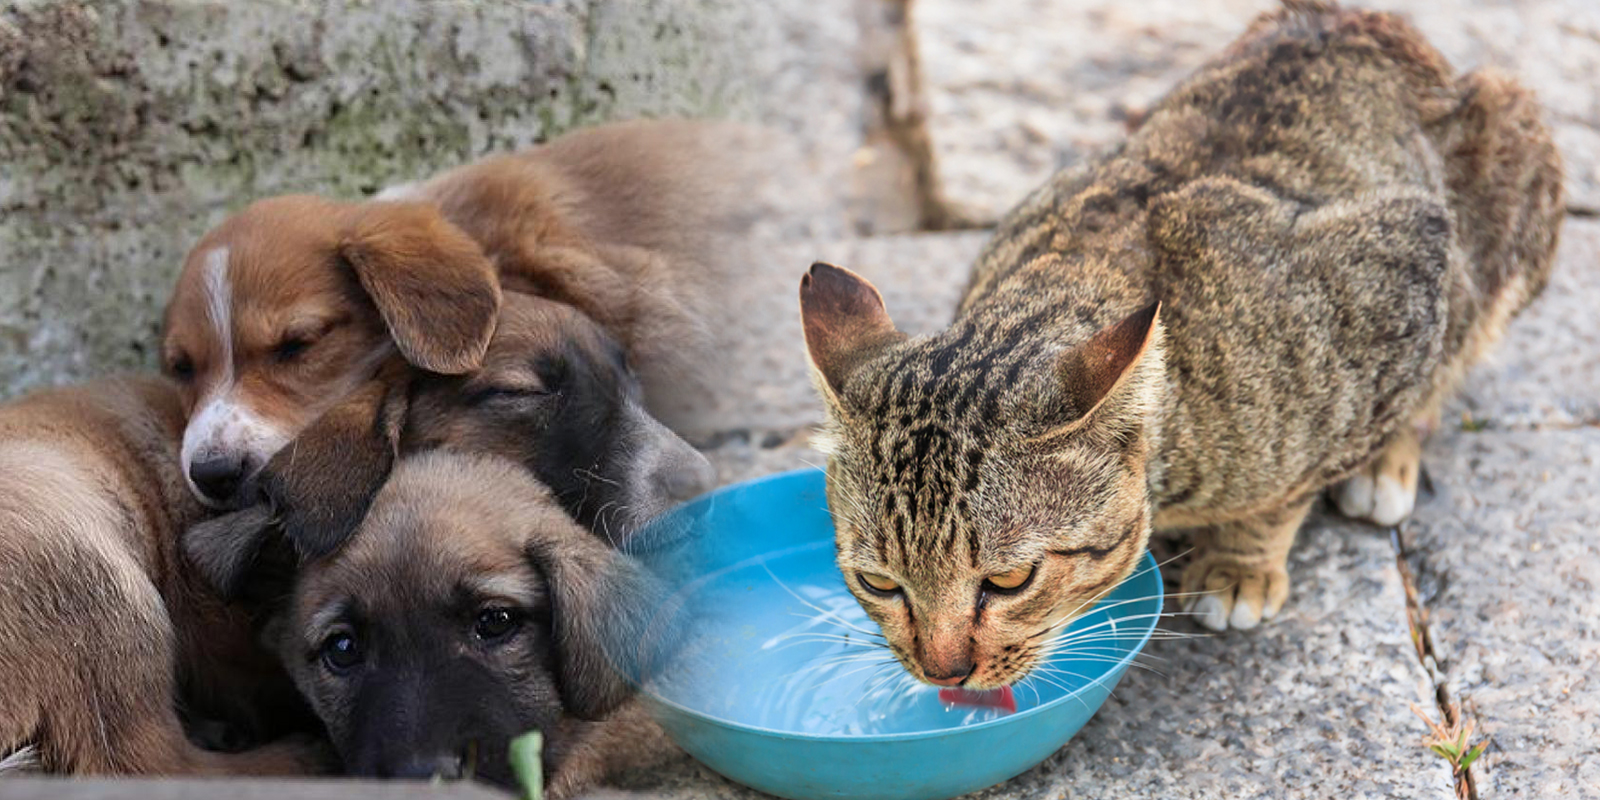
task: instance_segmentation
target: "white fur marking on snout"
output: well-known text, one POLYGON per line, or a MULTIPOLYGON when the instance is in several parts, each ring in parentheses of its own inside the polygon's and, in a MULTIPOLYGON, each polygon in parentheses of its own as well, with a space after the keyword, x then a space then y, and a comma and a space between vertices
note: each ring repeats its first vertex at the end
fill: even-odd
POLYGON ((224 456, 241 457, 256 468, 262 465, 288 438, 280 429, 257 415, 240 397, 234 365, 233 333, 231 324, 232 290, 229 274, 229 247, 220 246, 205 254, 203 281, 208 316, 216 347, 220 376, 209 388, 185 429, 181 454, 181 462, 185 478, 196 497, 207 500, 189 478, 192 465, 198 460, 224 456))

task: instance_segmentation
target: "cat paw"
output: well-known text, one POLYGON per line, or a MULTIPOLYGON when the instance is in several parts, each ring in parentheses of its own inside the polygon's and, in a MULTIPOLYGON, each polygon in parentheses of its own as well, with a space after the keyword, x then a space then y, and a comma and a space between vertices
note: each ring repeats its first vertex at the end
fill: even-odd
POLYGON ((1421 445, 1425 426, 1401 428, 1372 463, 1362 468, 1335 489, 1335 499, 1339 511, 1348 518, 1367 521, 1385 527, 1397 525, 1410 516, 1415 507, 1421 470, 1421 445))
POLYGON ((1367 521, 1383 527, 1394 526, 1408 518, 1415 508, 1419 467, 1417 463, 1395 463, 1388 459, 1382 459, 1346 480, 1336 491, 1336 501, 1339 511, 1348 518, 1367 521))
POLYGON ((1185 568, 1180 587, 1184 594, 1183 607, 1202 626, 1217 631, 1250 629, 1278 614, 1288 598, 1289 580, 1285 565, 1246 564, 1227 556, 1202 556, 1185 568))

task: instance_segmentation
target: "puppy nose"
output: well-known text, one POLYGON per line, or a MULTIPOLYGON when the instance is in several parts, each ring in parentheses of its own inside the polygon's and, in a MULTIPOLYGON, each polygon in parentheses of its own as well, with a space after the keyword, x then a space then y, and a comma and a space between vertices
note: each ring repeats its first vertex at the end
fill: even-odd
POLYGON ((441 754, 432 756, 420 755, 406 759, 393 766, 385 777, 405 779, 431 779, 436 777, 451 780, 460 779, 464 772, 464 760, 459 754, 441 754))
POLYGON ((663 467, 657 474, 657 479, 664 492, 672 501, 685 501, 706 492, 716 484, 716 469, 707 458, 696 451, 690 450, 689 454, 663 467))
POLYGON ((194 461, 191 465, 189 475, 191 482, 208 499, 219 502, 231 500, 238 491, 244 475, 244 467, 243 458, 223 456, 194 461))

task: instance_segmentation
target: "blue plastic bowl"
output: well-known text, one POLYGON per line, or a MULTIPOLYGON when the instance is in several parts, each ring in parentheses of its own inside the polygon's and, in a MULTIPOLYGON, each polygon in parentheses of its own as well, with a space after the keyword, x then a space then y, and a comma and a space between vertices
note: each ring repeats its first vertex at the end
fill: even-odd
POLYGON ((1058 650, 1036 674, 1015 687, 1017 713, 943 707, 934 688, 916 683, 874 641, 875 628, 846 590, 833 558, 833 527, 825 505, 824 474, 806 469, 730 486, 680 508, 671 524, 690 534, 664 570, 696 621, 671 669, 643 681, 642 693, 658 722, 678 745, 710 768, 739 783, 792 800, 855 798, 878 800, 932 800, 983 789, 1020 774, 1055 752, 1091 718, 1148 640, 1161 611, 1163 590, 1153 557, 1065 632, 1076 645, 1058 650))

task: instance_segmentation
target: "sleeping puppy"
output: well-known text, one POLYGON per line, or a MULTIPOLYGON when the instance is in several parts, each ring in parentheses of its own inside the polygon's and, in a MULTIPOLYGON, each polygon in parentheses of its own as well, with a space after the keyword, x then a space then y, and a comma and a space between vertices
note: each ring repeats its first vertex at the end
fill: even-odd
POLYGON ((125 378, 39 393, 0 408, 0 676, 0 759, 27 745, 45 770, 79 774, 296 774, 317 766, 315 752, 301 745, 279 744, 235 754, 206 751, 188 741, 177 709, 267 732, 286 720, 267 720, 258 711, 303 708, 284 674, 256 642, 249 617, 225 603, 179 558, 179 534, 207 513, 188 493, 177 463, 184 413, 178 390, 162 380, 125 378))
POLYGON ((183 471, 196 497, 217 508, 250 505, 259 471, 299 432, 368 379, 394 353, 418 371, 459 376, 480 367, 497 318, 502 283, 571 304, 598 322, 646 372, 647 396, 686 378, 704 348, 719 270, 709 235, 732 218, 734 182, 719 180, 734 127, 659 120, 581 130, 523 153, 496 156, 365 202, 340 202, 302 195, 257 201, 204 236, 188 256, 166 312, 162 351, 165 368, 183 387, 187 423, 182 450, 183 471))
MULTIPOLYGON (((640 767, 648 754, 666 752, 662 736, 630 701, 631 686, 613 665, 616 656, 649 660, 656 644, 671 640, 663 593, 653 576, 573 522, 550 493, 516 462, 434 450, 400 459, 357 530, 335 553, 302 565, 284 604, 267 627, 269 641, 325 725, 348 771, 359 776, 420 778, 473 776, 507 786, 513 782, 507 743, 522 732, 539 729, 545 736, 544 764, 552 797, 563 797, 622 767, 640 767)), ((217 546, 246 549, 251 538, 271 537, 270 528, 252 528, 217 537, 217 546)), ((219 581, 238 583, 240 575, 218 574, 219 581)), ((220 559, 245 566, 246 556, 220 559)))
MULTIPOLYGON (((396 363, 309 426, 262 469, 256 483, 270 507, 240 511, 241 524, 271 516, 300 556, 313 559, 333 551, 363 518, 370 500, 385 481, 396 455, 437 448, 498 456, 518 463, 549 488, 562 509, 616 547, 629 546, 643 522, 710 487, 716 476, 708 460, 644 409, 639 384, 620 345, 594 322, 568 305, 507 291, 498 325, 478 371, 459 376, 415 373, 396 363)), ((213 546, 202 532, 189 550, 203 564, 233 552, 230 548, 213 546)))

